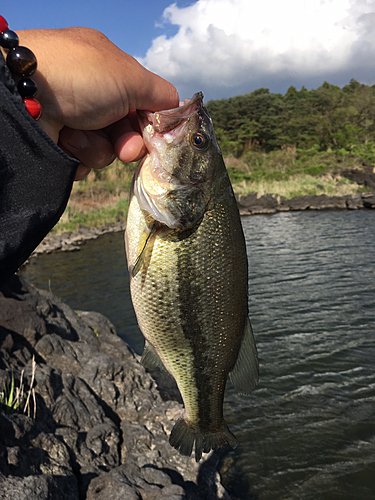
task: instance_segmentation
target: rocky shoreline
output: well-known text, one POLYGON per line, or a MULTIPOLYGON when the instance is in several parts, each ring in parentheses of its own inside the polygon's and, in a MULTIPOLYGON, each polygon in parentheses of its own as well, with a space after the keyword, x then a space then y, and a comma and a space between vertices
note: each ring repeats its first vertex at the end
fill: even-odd
POLYGON ((79 250, 82 243, 88 240, 95 239, 104 234, 113 232, 124 231, 126 226, 125 220, 113 223, 108 223, 99 227, 80 226, 78 230, 73 232, 65 232, 60 234, 56 234, 51 231, 34 251, 31 257, 34 257, 44 253, 50 253, 54 251, 74 251, 79 250))
POLYGON ((37 289, 19 277, 15 276, 0 291, 0 392, 6 387, 8 396, 13 375, 18 388, 23 377, 26 392, 32 383, 36 394, 31 399, 31 417, 19 411, 10 411, 8 405, 0 403, 0 498, 4 500, 120 500, 196 500, 233 499, 223 487, 218 473, 219 455, 212 453, 197 464, 193 458, 183 457, 168 444, 168 436, 177 418, 181 415, 182 407, 177 401, 162 399, 157 383, 139 362, 139 358, 116 333, 110 321, 97 312, 75 312, 51 293, 37 289))
POLYGON ((354 195, 338 196, 329 196, 325 194, 300 196, 289 199, 282 197, 268 194, 258 197, 256 193, 251 193, 247 195, 236 195, 237 201, 241 215, 272 214, 279 212, 295 211, 314 210, 342 210, 375 209, 375 193, 358 193, 354 195))
MULTIPOLYGON (((295 197, 291 199, 287 199, 279 196, 268 194, 258 197, 257 193, 252 193, 245 195, 236 195, 239 211, 242 216, 253 215, 270 215, 279 212, 313 210, 344 210, 375 209, 375 192, 368 193, 358 193, 354 195, 339 196, 317 195, 295 197)), ((50 253, 54 251, 72 251, 79 250, 82 243, 88 240, 94 239, 106 233, 113 232, 124 231, 126 226, 125 221, 120 221, 113 223, 108 223, 100 227, 95 227, 81 226, 76 232, 66 232, 59 234, 49 233, 33 253, 32 257, 45 253, 50 253)))

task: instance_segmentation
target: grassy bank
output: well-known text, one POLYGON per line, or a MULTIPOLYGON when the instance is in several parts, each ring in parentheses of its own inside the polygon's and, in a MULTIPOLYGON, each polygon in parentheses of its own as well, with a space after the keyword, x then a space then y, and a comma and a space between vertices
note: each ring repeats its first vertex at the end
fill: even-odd
POLYGON ((70 199, 67 207, 63 215, 58 223, 53 230, 60 233, 66 231, 75 231, 80 225, 89 226, 100 226, 110 222, 125 220, 128 208, 130 185, 136 167, 136 163, 132 163, 124 164, 116 159, 112 164, 105 169, 101 170, 93 170, 86 179, 74 183, 70 199))
POLYGON ((342 175, 345 170, 362 169, 362 160, 359 156, 332 152, 320 152, 315 148, 308 150, 297 150, 293 148, 286 148, 268 153, 258 152, 250 152, 238 159, 232 156, 226 157, 226 164, 235 193, 246 194, 250 192, 256 192, 260 195, 267 193, 283 196, 288 199, 298 196, 322 194, 341 196, 348 194, 354 194, 362 188, 342 175))
MULTIPOLYGON (((342 176, 343 170, 363 169, 361 160, 358 156, 344 152, 320 152, 315 148, 300 151, 293 148, 286 148, 268 153, 250 152, 240 158, 229 156, 224 158, 235 192, 242 194, 257 192, 259 196, 266 193, 283 196, 288 199, 296 196, 322 194, 342 196, 364 190, 364 188, 342 176)), ((53 230, 58 232, 73 231, 81 225, 90 226, 99 226, 109 222, 125 220, 127 212, 130 186, 136 163, 124 164, 117 160, 107 168, 99 171, 92 171, 86 179, 75 183, 68 206, 61 219, 53 230)))

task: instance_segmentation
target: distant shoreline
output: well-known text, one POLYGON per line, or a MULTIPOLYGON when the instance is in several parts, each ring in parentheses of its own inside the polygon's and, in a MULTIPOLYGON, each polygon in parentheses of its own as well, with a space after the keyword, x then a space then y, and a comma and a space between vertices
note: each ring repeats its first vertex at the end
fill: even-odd
MULTIPOLYGON (((257 193, 251 193, 246 195, 236 195, 239 211, 241 216, 257 215, 271 215, 279 212, 313 210, 344 210, 375 209, 375 193, 359 193, 355 195, 335 196, 329 196, 325 194, 320 195, 302 196, 286 199, 282 197, 268 194, 258 197, 257 193)), ((51 231, 36 249, 30 257, 34 257, 46 253, 51 253, 57 251, 77 251, 85 241, 95 239, 104 234, 109 233, 124 231, 126 225, 125 221, 111 223, 107 223, 102 226, 96 227, 80 226, 78 230, 73 232, 65 232, 58 234, 51 231)))
POLYGON ((299 196, 289 199, 279 196, 268 194, 258 197, 257 193, 252 193, 245 195, 236 195, 237 202, 239 207, 240 215, 273 214, 279 212, 313 210, 342 210, 375 209, 375 193, 358 193, 354 195, 336 196, 329 196, 325 194, 299 196))

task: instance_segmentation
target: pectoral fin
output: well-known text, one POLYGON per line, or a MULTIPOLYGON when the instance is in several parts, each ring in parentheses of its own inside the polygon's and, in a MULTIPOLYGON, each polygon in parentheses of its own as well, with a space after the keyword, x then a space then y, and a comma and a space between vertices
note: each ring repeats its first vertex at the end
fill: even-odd
POLYGON ((150 343, 146 339, 144 351, 142 355, 141 362, 144 367, 150 370, 158 369, 164 373, 170 374, 169 373, 158 355, 150 343))
POLYGON ((256 387, 259 377, 259 366, 256 346, 249 318, 246 320, 244 336, 236 363, 229 375, 230 379, 238 393, 243 394, 248 394, 256 387))
POLYGON ((144 264, 147 246, 156 231, 156 223, 152 227, 150 232, 145 230, 141 236, 139 244, 139 253, 134 265, 131 271, 131 276, 134 278, 142 268, 144 264))

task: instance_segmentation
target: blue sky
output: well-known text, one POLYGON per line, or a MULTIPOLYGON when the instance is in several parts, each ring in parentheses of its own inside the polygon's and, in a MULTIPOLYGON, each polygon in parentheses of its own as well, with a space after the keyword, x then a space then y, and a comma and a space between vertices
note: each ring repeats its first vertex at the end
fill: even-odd
MULTIPOLYGON (((4 2, 1 8, 1 15, 6 18, 11 29, 61 28, 73 26, 83 26, 97 29, 105 34, 108 38, 122 49, 134 56, 145 56, 152 40, 164 32, 171 36, 176 32, 176 28, 170 26, 165 29, 155 27, 157 23, 162 23, 162 16, 164 9, 173 3, 171 0, 79 0, 15 0, 4 2)), ((191 2, 178 2, 183 6, 191 2)))
POLYGON ((261 0, 194 0, 188 1, 172 0, 63 0, 5 1, 0 13, 8 20, 11 29, 58 28, 73 26, 84 26, 98 29, 123 50, 134 56, 149 69, 169 80, 176 86, 182 98, 190 97, 195 91, 202 90, 207 100, 228 97, 249 92, 260 87, 269 88, 271 92, 285 93, 289 86, 316 88, 325 81, 340 86, 347 84, 351 78, 370 85, 375 84, 375 0, 261 0))

